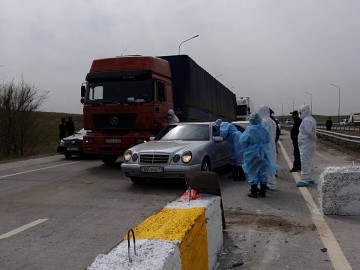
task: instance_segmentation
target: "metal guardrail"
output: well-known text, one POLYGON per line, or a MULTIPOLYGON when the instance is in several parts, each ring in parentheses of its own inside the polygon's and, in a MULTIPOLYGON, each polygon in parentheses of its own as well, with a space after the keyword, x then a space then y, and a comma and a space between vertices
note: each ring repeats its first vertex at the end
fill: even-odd
POLYGON ((359 145, 360 145, 360 136, 356 136, 348 135, 341 133, 334 132, 321 129, 316 129, 317 137, 321 137, 330 138, 333 140, 337 140, 338 144, 341 141, 352 143, 359 145))
MULTIPOLYGON (((337 123, 336 123, 332 125, 332 130, 336 130, 351 131, 356 131, 360 132, 360 126, 358 125, 341 125, 337 123)), ((317 123, 317 127, 321 129, 326 129, 326 127, 325 123, 317 123)))

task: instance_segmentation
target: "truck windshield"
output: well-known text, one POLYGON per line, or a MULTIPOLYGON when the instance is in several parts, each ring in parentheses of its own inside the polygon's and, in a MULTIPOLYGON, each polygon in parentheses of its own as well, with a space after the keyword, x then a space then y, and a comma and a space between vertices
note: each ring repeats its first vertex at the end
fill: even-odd
POLYGON ((245 115, 243 116, 247 115, 247 105, 237 105, 236 110, 236 114, 239 115, 245 115))
POLYGON ((136 102, 138 103, 149 102, 153 100, 153 83, 151 79, 136 81, 122 81, 100 82, 87 82, 87 89, 86 94, 85 103, 99 102, 100 103, 123 103, 136 102))

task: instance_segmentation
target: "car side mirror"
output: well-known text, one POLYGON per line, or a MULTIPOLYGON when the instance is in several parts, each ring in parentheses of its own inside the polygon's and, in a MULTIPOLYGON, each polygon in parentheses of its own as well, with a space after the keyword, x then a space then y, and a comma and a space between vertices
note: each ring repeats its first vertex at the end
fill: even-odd
POLYGON ((220 142, 224 140, 223 137, 219 136, 213 136, 214 141, 216 142, 220 142))
POLYGON ((81 98, 84 98, 85 97, 86 89, 84 85, 82 85, 81 88, 81 98))

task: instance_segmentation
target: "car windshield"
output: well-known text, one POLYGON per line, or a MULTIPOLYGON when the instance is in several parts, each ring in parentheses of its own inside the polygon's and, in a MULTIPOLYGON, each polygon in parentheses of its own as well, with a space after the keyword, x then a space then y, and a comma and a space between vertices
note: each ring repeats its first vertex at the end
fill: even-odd
POLYGON ((189 125, 171 125, 167 127, 163 130, 165 132, 160 132, 157 137, 156 140, 164 140, 168 141, 177 140, 187 140, 208 141, 210 137, 209 134, 209 125, 199 124, 191 124, 189 125))

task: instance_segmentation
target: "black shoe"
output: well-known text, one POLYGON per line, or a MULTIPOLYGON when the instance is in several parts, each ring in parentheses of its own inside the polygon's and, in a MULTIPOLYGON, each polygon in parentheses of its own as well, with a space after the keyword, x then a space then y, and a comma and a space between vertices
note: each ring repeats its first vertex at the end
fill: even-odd
POLYGON ((258 198, 258 186, 256 185, 251 185, 251 190, 250 188, 251 193, 248 194, 248 196, 254 198, 258 198))
POLYGON ((267 185, 266 184, 262 184, 260 185, 260 189, 259 196, 262 197, 266 197, 266 189, 267 185))

